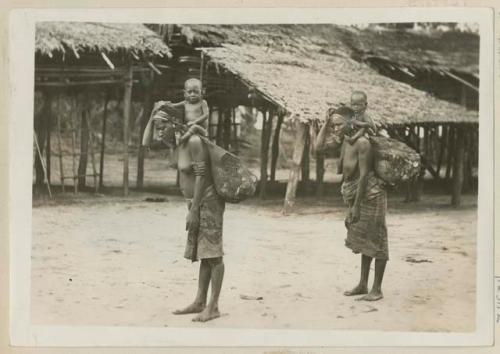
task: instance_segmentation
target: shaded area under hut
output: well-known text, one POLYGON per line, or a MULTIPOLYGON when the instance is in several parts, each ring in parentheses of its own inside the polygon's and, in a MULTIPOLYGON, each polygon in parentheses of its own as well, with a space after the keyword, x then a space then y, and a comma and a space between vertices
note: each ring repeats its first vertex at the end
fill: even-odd
MULTIPOLYGON (((120 123, 123 159, 123 188, 125 196, 129 190, 129 150, 131 129, 136 123, 142 133, 148 118, 147 111, 152 105, 151 93, 155 76, 162 74, 154 62, 171 56, 170 50, 157 34, 141 24, 94 23, 84 22, 40 22, 36 24, 35 41, 35 115, 34 119, 35 133, 35 186, 46 184, 50 193, 51 169, 51 154, 59 159, 58 177, 63 191, 70 186, 76 192, 86 186, 86 177, 92 177, 95 191, 103 186, 105 148, 109 104, 113 99, 120 108, 122 119, 120 123), (138 117, 131 117, 132 106, 135 101, 143 105, 142 114, 138 117), (56 154, 50 139, 54 132, 57 140, 56 154), (91 172, 87 171, 90 158, 91 172)), ((137 184, 142 183, 143 167, 138 166, 137 184)), ((139 154, 144 154, 140 146, 139 154)))
MULTIPOLYGON (((368 93, 370 112, 378 124, 386 129, 389 134, 407 143, 422 155, 425 167, 434 178, 443 179, 441 169, 446 168, 445 178, 453 178, 452 199, 453 205, 459 205, 464 179, 472 180, 472 168, 477 165, 477 139, 478 111, 436 97, 416 88, 381 74, 367 63, 358 60, 357 53, 345 43, 351 39, 353 28, 333 25, 190 25, 170 28, 170 33, 176 33, 177 41, 191 47, 201 49, 199 74, 207 88, 207 96, 232 106, 249 104, 263 113, 261 152, 260 196, 265 197, 267 180, 272 180, 276 166, 275 159, 278 155, 280 130, 283 124, 294 125, 295 143, 285 199, 284 211, 289 211, 293 205, 300 175, 304 184, 309 185, 309 164, 312 157, 316 159, 316 190, 321 194, 324 169, 324 156, 314 156, 311 148, 327 107, 348 103, 352 90, 362 90, 368 93), (223 77, 243 84, 233 84, 234 90, 228 91, 223 89, 217 94, 217 81, 223 77)), ((409 188, 408 200, 419 199, 417 184, 409 188)))

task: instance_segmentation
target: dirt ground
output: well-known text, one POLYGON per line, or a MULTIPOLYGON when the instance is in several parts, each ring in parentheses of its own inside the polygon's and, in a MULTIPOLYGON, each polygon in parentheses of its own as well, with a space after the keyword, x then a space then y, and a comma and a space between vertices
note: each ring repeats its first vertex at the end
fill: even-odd
POLYGON ((182 258, 185 241, 184 227, 186 207, 181 197, 133 193, 129 198, 86 196, 55 202, 35 203, 33 210, 32 278, 32 320, 34 324, 61 325, 88 325, 261 328, 388 330, 401 331, 473 331, 475 326, 475 285, 477 204, 475 196, 465 196, 465 205, 457 210, 448 206, 449 196, 427 196, 418 204, 404 204, 399 196, 389 198, 388 223, 390 256, 383 287, 385 298, 377 303, 360 302, 342 295, 343 291, 355 285, 359 276, 360 258, 345 247, 344 206, 339 198, 300 198, 294 215, 281 216, 281 199, 261 201, 251 200, 239 205, 227 204, 224 225, 226 271, 221 298, 222 317, 205 324, 191 322, 192 315, 174 316, 170 312, 191 302, 196 292, 198 265, 182 258), (167 198, 165 202, 145 202, 147 196, 167 198), (262 300, 242 300, 241 295, 262 297, 262 300))

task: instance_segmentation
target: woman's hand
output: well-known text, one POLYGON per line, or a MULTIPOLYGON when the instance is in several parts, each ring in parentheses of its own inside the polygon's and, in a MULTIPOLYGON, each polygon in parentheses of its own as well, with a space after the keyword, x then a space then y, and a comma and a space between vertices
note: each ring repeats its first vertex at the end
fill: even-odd
POLYGON ((187 231, 196 230, 199 226, 200 221, 199 218, 199 208, 191 206, 190 210, 188 213, 186 220, 186 229, 187 231))
POLYGON ((356 223, 360 218, 360 210, 359 206, 353 205, 349 210, 349 217, 350 223, 356 223))

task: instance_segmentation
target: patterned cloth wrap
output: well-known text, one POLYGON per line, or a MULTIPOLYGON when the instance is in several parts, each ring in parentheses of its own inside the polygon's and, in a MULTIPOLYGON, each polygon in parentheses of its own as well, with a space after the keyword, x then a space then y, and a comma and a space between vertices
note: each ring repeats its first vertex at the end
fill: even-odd
MULTIPOLYGON (((225 208, 225 201, 219 196, 218 196, 213 185, 206 188, 201 199, 199 213, 199 227, 188 231, 187 241, 185 250, 184 257, 194 262, 200 259, 223 257, 223 241, 222 237, 223 227, 223 216, 225 208)), ((187 199, 189 211, 192 203, 192 199, 187 199)))
MULTIPOLYGON (((347 230, 347 237, 344 244, 355 253, 361 253, 372 258, 389 260, 387 229, 385 217, 387 206, 387 201, 386 192, 382 186, 382 182, 375 176, 373 172, 369 172, 365 195, 360 204, 360 219, 355 223, 350 223, 346 222, 347 230)), ((355 179, 344 181, 341 188, 343 199, 350 206, 353 204, 359 183, 359 177, 355 179)))

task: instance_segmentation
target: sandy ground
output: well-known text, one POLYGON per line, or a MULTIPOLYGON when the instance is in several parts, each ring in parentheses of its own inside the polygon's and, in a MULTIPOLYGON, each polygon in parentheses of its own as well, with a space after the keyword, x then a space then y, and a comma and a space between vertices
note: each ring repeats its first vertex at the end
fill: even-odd
POLYGON ((320 200, 309 198, 299 200, 296 214, 285 217, 280 214, 281 200, 258 202, 253 200, 239 205, 227 204, 224 227, 226 272, 221 299, 222 318, 203 324, 191 322, 192 315, 174 316, 170 311, 188 304, 196 292, 198 265, 182 258, 185 241, 184 227, 186 208, 181 197, 169 196, 164 203, 144 202, 145 194, 135 194, 128 198, 108 197, 93 197, 61 203, 38 204, 33 210, 32 277, 32 319, 34 324, 67 325, 93 325, 260 328, 363 329, 409 331, 473 331, 475 318, 476 210, 475 197, 466 196, 464 208, 457 210, 448 207, 449 197, 427 197, 418 205, 401 204, 400 197, 390 197, 388 218, 390 257, 384 282, 384 300, 375 303, 359 302, 341 295, 343 291, 353 286, 358 279, 360 258, 344 247, 343 206, 339 198, 320 200), (242 300, 239 295, 262 296, 263 300, 242 300))

